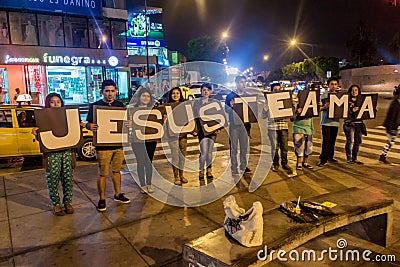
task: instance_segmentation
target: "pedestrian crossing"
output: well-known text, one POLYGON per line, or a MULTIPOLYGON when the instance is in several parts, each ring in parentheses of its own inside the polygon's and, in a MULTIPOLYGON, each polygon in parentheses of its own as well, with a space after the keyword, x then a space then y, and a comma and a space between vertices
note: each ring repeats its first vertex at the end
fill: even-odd
MULTIPOLYGON (((359 150, 358 159, 359 160, 367 164, 369 163, 376 164, 384 146, 387 140, 385 127, 381 126, 372 128, 368 128, 368 135, 362 137, 362 143, 359 150)), ((340 126, 336 142, 335 151, 335 157, 345 162, 346 160, 345 148, 346 138, 341 127, 340 126)), ((155 161, 170 158, 171 152, 167 142, 158 142, 157 145, 153 161, 155 161)), ((198 156, 200 152, 199 149, 199 142, 197 137, 188 134, 187 155, 190 156, 198 156)), ((400 146, 397 141, 396 143, 391 149, 388 155, 388 160, 396 162, 400 157, 400 146)), ((270 153, 270 145, 257 145, 251 146, 250 155, 260 154, 261 152, 270 153)), ((321 148, 322 139, 315 136, 313 136, 313 153, 311 157, 318 158, 321 148)), ((295 159, 293 143, 290 135, 288 144, 289 148, 288 159, 293 162, 295 159)), ((130 145, 124 148, 125 154, 125 159, 134 161, 135 157, 130 145)), ((219 153, 220 151, 229 150, 229 145, 225 145, 216 141, 215 146, 219 153)))
MULTIPOLYGON (((362 143, 359 148, 358 159, 364 163, 369 164, 377 164, 383 148, 387 141, 386 130, 382 125, 377 127, 367 129, 368 135, 362 137, 362 143)), ((345 162, 346 158, 345 148, 346 138, 343 131, 340 126, 337 138, 335 148, 335 158, 339 159, 345 162)), ((387 158, 391 161, 397 162, 400 157, 400 146, 397 139, 396 144, 391 148, 387 158)), ((313 153, 311 157, 315 157, 318 158, 321 148, 322 139, 315 136, 313 136, 313 153)), ((295 159, 293 143, 290 136, 288 144, 289 148, 288 158, 295 159)), ((258 150, 265 152, 270 154, 270 147, 267 145, 260 145, 251 148, 256 151, 258 150)))
MULTIPOLYGON (((153 161, 160 160, 171 157, 171 151, 169 147, 168 142, 158 142, 156 148, 153 161)), ((197 155, 197 157, 200 153, 199 148, 199 142, 197 137, 192 135, 188 135, 187 148, 187 156, 197 155)), ((128 146, 124 146, 125 160, 134 160, 135 158, 132 148, 128 146)), ((218 151, 227 150, 229 149, 229 146, 227 146, 221 143, 215 141, 214 145, 214 149, 216 148, 218 151)))

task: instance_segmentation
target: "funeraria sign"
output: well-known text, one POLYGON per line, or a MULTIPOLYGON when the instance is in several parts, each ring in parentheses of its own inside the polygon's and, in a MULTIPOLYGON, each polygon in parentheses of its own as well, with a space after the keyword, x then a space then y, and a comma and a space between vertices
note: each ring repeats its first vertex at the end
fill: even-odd
POLYGON ((106 59, 94 59, 88 56, 77 56, 69 55, 71 56, 65 55, 64 56, 58 55, 50 55, 47 53, 43 53, 42 59, 35 57, 13 57, 6 54, 4 62, 5 64, 22 63, 26 63, 50 65, 54 64, 55 65, 70 65, 74 66, 81 65, 109 65, 113 67, 117 66, 119 62, 118 58, 115 56, 111 56, 106 59))

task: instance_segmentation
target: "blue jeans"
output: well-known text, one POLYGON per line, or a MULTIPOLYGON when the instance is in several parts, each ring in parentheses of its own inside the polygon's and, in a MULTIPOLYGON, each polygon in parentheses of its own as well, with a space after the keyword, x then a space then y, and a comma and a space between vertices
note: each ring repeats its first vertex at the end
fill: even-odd
POLYGON ((215 140, 215 135, 211 135, 211 137, 199 137, 200 152, 199 161, 199 171, 203 171, 204 169, 204 165, 206 165, 206 168, 211 168, 212 160, 212 152, 215 140))
POLYGON ((237 159, 238 151, 238 147, 240 147, 240 158, 239 156, 240 162, 240 170, 244 171, 246 169, 247 165, 247 155, 249 148, 249 144, 248 135, 246 129, 243 125, 238 126, 234 126, 232 123, 229 127, 230 152, 231 166, 231 171, 235 173, 236 171, 237 173, 238 163, 237 159))
POLYGON ((357 160, 357 157, 360 145, 362 142, 362 127, 361 123, 345 123, 343 124, 343 128, 346 138, 346 142, 345 146, 346 156, 347 160, 357 160))
POLYGON ((273 160, 273 165, 275 166, 279 166, 279 148, 280 150, 281 162, 282 166, 286 165, 288 164, 288 160, 287 156, 288 152, 288 131, 289 130, 286 129, 282 130, 269 130, 268 133, 271 145, 271 155, 274 155, 273 160))

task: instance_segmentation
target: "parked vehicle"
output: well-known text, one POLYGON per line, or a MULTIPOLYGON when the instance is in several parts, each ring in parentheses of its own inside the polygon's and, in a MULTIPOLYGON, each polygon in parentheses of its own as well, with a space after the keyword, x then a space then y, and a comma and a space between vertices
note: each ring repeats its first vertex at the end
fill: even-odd
MULTIPOLYGON (((43 108, 42 106, 28 105, 0 105, 0 158, 9 157, 14 157, 37 156, 41 155, 39 143, 32 133, 32 128, 36 127, 36 123, 34 111, 43 108)), ((95 148, 93 145, 93 132, 83 129, 84 144, 78 150, 78 154, 82 160, 91 160, 95 158, 95 148)))

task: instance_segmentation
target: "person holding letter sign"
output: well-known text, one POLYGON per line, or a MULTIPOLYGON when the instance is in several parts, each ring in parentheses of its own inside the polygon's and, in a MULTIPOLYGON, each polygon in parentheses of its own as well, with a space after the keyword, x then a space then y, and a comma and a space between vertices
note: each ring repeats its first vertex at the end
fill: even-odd
POLYGON ((359 152, 359 147, 362 142, 363 122, 361 119, 357 119, 358 112, 360 108, 357 104, 358 103, 357 99, 361 93, 361 88, 357 85, 351 85, 348 90, 349 98, 349 109, 348 118, 344 120, 343 127, 344 132, 346 137, 345 152, 346 150, 346 162, 349 163, 363 164, 361 161, 357 160, 358 150, 359 152))
MULTIPOLYGON (((293 129, 292 127, 294 149, 297 159, 296 170, 302 170, 303 168, 310 169, 314 169, 308 162, 309 155, 311 155, 313 150, 313 142, 312 142, 314 130, 313 121, 313 117, 303 117, 301 116, 303 109, 297 105, 294 114, 295 117, 293 121, 293 129)), ((308 91, 311 89, 307 88, 304 90, 308 91)))
MULTIPOLYGON (((75 212, 72 206, 73 178, 73 169, 76 165, 76 155, 74 151, 70 149, 65 150, 45 153, 44 154, 44 165, 46 178, 46 182, 49 192, 50 201, 53 206, 53 214, 56 216, 62 216, 65 214, 71 214, 75 212), (58 187, 60 180, 62 186, 64 210, 61 208, 58 187)), ((45 100, 45 108, 60 108, 64 106, 63 100, 59 94, 55 93, 50 93, 45 100)), ((36 127, 32 131, 33 135, 38 135, 36 127)))
MULTIPOLYGON (((262 112, 262 118, 267 118, 268 130, 268 134, 271 145, 271 155, 274 155, 272 171, 277 172, 279 168, 279 150, 280 148, 280 153, 282 169, 284 169, 289 175, 293 174, 293 170, 288 164, 288 160, 287 156, 288 152, 288 127, 289 120, 288 118, 276 119, 270 118, 271 116, 268 103, 267 103, 262 112)), ((278 92, 282 90, 280 83, 272 83, 271 86, 271 92, 278 92)))
MULTIPOLYGON (((152 179, 153 169, 152 162, 156 148, 157 142, 155 141, 138 141, 132 143, 132 148, 136 158, 137 164, 137 170, 139 178, 141 190, 141 193, 153 193, 154 191, 151 183, 152 179)), ((141 88, 138 93, 138 101, 135 105, 135 107, 143 107, 152 108, 154 104, 154 100, 150 91, 146 88, 141 88)))
POLYGON ((338 161, 334 157, 335 144, 338 132, 339 124, 339 119, 332 119, 328 118, 328 113, 330 105, 329 98, 329 93, 337 94, 339 84, 339 80, 334 77, 330 77, 327 82, 328 86, 328 90, 321 96, 322 106, 320 109, 321 113, 322 139, 322 148, 320 156, 320 161, 318 164, 319 167, 326 165, 328 161, 336 163, 338 161))
POLYGON ((250 128, 251 124, 249 122, 244 124, 236 125, 234 123, 234 114, 233 107, 235 102, 234 98, 239 98, 245 96, 246 77, 241 75, 237 75, 235 79, 236 86, 237 88, 237 92, 232 92, 227 95, 225 103, 225 110, 228 114, 230 123, 229 126, 230 152, 231 167, 231 171, 233 175, 238 175, 238 163, 237 159, 238 151, 238 146, 240 146, 240 165, 239 167, 241 172, 250 173, 251 171, 247 166, 247 153, 249 149, 249 136, 250 128))
MULTIPOLYGON (((183 172, 185 161, 185 157, 187 153, 187 133, 181 133, 175 136, 168 131, 167 132, 169 133, 168 140, 169 145, 171 150, 172 160, 172 166, 174 178, 174 185, 182 185, 182 183, 188 183, 188 180, 184 177, 183 172)), ((169 93, 168 103, 176 104, 172 108, 176 107, 180 103, 184 101, 183 96, 179 87, 174 87, 169 93)))
MULTIPOLYGON (((106 187, 106 178, 109 173, 110 163, 112 168, 112 178, 115 192, 114 201, 120 202, 126 204, 132 202, 124 196, 124 193, 121 193, 121 175, 120 173, 124 156, 122 146, 118 146, 96 146, 96 150, 99 167, 99 177, 97 183, 98 191, 100 199, 97 207, 98 211, 106 211, 105 189, 106 187)), ((125 107, 122 102, 115 100, 115 97, 117 93, 115 81, 111 80, 104 80, 101 87, 101 93, 104 97, 102 99, 91 104, 88 111, 86 128, 92 131, 97 131, 99 126, 93 123, 93 106, 125 107)))
POLYGON ((398 128, 400 125, 400 83, 395 89, 393 93, 393 100, 390 105, 383 125, 386 129, 387 137, 387 142, 384 147, 381 155, 380 156, 379 161, 389 165, 391 163, 387 160, 387 156, 390 149, 395 143, 395 139, 398 133, 398 128))
POLYGON ((217 134, 220 131, 218 130, 208 134, 204 133, 201 123, 201 119, 199 113, 200 108, 209 104, 210 103, 218 101, 209 98, 212 90, 212 86, 208 83, 204 83, 201 87, 201 93, 202 97, 195 100, 193 106, 194 114, 196 121, 198 132, 197 134, 198 136, 200 150, 199 163, 199 178, 200 180, 204 179, 204 165, 206 165, 206 175, 207 179, 213 179, 212 170, 212 152, 216 138, 217 134))

